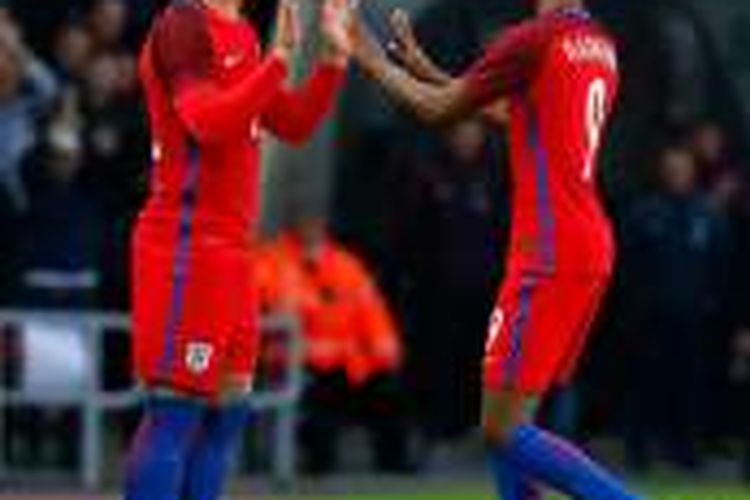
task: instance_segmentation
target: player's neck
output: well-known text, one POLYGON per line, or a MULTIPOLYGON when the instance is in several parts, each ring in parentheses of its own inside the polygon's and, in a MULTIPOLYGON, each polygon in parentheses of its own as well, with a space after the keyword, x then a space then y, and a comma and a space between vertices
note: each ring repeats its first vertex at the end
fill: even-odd
POLYGON ((543 15, 556 10, 574 8, 583 8, 585 3, 581 0, 542 0, 537 3, 537 15, 543 15))
POLYGON ((242 19, 242 7, 245 0, 202 0, 203 3, 210 8, 216 11, 221 15, 229 19, 234 20, 242 19))

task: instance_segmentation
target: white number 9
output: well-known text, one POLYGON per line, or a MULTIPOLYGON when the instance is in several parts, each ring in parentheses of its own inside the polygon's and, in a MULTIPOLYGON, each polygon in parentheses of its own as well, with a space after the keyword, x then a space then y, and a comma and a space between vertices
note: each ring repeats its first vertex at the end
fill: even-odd
POLYGON ((587 93, 585 114, 586 136, 587 140, 583 176, 583 181, 590 181, 593 175, 596 161, 601 143, 603 130, 607 116, 607 90, 606 81, 602 78, 597 78, 590 83, 587 93))

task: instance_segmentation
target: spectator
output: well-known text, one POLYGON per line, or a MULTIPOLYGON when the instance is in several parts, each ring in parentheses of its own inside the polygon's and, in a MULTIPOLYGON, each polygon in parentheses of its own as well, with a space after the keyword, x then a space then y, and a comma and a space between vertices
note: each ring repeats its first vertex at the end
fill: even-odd
POLYGON ((695 161, 689 152, 678 147, 668 147, 660 155, 658 191, 637 201, 624 221, 622 233, 622 253, 627 301, 635 354, 629 365, 634 371, 629 375, 630 393, 627 445, 630 464, 638 468, 648 468, 651 462, 653 444, 663 444, 678 465, 693 467, 699 464, 695 437, 702 428, 706 399, 706 347, 715 333, 710 320, 714 318, 723 293, 722 265, 726 263, 729 245, 725 220, 709 207, 698 188, 698 174, 695 161))
POLYGON ((69 22, 62 25, 56 35, 53 50, 53 59, 55 68, 62 81, 76 84, 83 84, 91 59, 93 48, 93 40, 88 31, 81 24, 69 22))
POLYGON ((0 190, 4 191, 10 199, 15 210, 22 211, 28 208, 28 199, 21 182, 21 166, 25 157, 36 145, 36 122, 51 106, 57 91, 57 85, 53 75, 33 54, 23 43, 20 30, 8 17, 0 19, 0 190))
POLYGON ((75 95, 67 94, 45 132, 45 141, 39 153, 31 157, 27 164, 26 174, 30 205, 22 220, 17 261, 21 270, 20 302, 23 307, 64 308, 92 308, 96 306, 100 282, 100 253, 103 242, 103 222, 90 194, 86 191, 81 181, 81 170, 84 165, 81 117, 77 115, 75 95))
MULTIPOLYGON (((98 280, 98 252, 102 227, 89 197, 81 187, 79 172, 83 164, 80 117, 76 116, 76 108, 73 95, 68 95, 62 101, 43 132, 39 149, 26 160, 23 171, 25 190, 28 195, 29 206, 19 219, 13 249, 15 254, 12 259, 17 275, 11 303, 22 308, 67 309, 95 308, 98 304, 96 300, 98 280)), ((75 449, 59 431, 62 427, 76 434, 80 429, 75 412, 68 409, 33 408, 16 410, 9 413, 9 424, 13 429, 13 439, 9 445, 11 457, 26 466, 50 466, 72 468, 78 459, 75 449)), ((65 358, 65 352, 57 352, 56 357, 65 358)))
POLYGON ((123 51, 128 23, 129 13, 128 4, 123 0, 95 0, 89 13, 88 18, 88 23, 90 32, 93 39, 96 50, 100 52, 119 52, 123 51))
POLYGON ((91 62, 86 76, 85 91, 82 106, 86 124, 85 137, 89 167, 88 173, 102 199, 104 207, 112 217, 127 215, 140 201, 142 177, 147 147, 144 134, 143 119, 137 99, 135 72, 132 57, 125 55, 107 55, 99 55, 91 62))
POLYGON ((291 233, 284 234, 266 255, 264 296, 267 310, 295 310, 301 314, 306 342, 306 362, 309 378, 303 401, 304 418, 301 437, 306 457, 306 470, 315 473, 331 472, 337 466, 337 442, 343 425, 350 417, 363 422, 370 432, 375 464, 380 471, 409 471, 406 428, 401 390, 397 374, 401 363, 401 342, 397 328, 385 303, 368 272, 359 260, 329 237, 322 219, 312 218, 300 222, 291 233))
POLYGON ((140 205, 144 194, 147 141, 141 107, 137 99, 134 65, 131 55, 121 54, 100 54, 93 59, 88 69, 81 106, 85 121, 84 140, 86 155, 86 168, 85 177, 107 222, 108 232, 105 251, 107 266, 105 273, 106 286, 109 291, 108 307, 125 308, 128 296, 127 273, 128 237, 132 221, 140 205))
POLYGON ((696 159, 702 187, 708 192, 709 198, 716 208, 734 215, 739 215, 738 210, 742 208, 741 195, 745 189, 745 184, 741 165, 736 164, 735 153, 731 151, 727 136, 719 124, 711 120, 707 120, 700 123, 692 130, 688 138, 688 147, 696 159))
POLYGON ((35 53, 45 57, 49 56, 54 43, 54 38, 61 23, 80 20, 82 14, 91 0, 68 0, 64 1, 34 0, 2 0, 10 4, 14 16, 24 29, 28 43, 35 53))
POLYGON ((725 293, 711 321, 714 333, 706 347, 705 357, 707 364, 709 406, 715 410, 708 415, 707 425, 711 432, 710 437, 719 438, 729 430, 730 421, 727 417, 731 398, 727 376, 727 359, 731 358, 731 335, 739 328, 744 327, 746 300, 748 289, 746 283, 750 282, 750 264, 747 257, 750 253, 750 208, 745 170, 737 162, 736 153, 732 151, 727 136, 721 126, 714 121, 708 120, 698 124, 690 134, 688 144, 698 163, 702 187, 705 191, 710 207, 726 220, 731 244, 726 265, 716 267, 717 278, 722 280, 721 270, 731 269, 731 273, 723 273, 725 293))
POLYGON ((466 122, 444 133, 440 146, 411 157, 398 158, 391 168, 390 231, 390 249, 402 277, 407 323, 413 328, 408 337, 409 352, 415 353, 409 367, 419 399, 428 442, 455 436, 469 428, 477 421, 481 383, 481 364, 487 324, 494 301, 502 252, 502 227, 505 209, 499 183, 501 166, 489 160, 490 137, 480 122, 466 122))

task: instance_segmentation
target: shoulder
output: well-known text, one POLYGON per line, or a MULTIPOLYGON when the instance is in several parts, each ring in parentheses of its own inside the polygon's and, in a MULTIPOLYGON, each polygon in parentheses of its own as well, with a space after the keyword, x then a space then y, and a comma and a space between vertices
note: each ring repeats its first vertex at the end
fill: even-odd
POLYGON ((540 16, 527 19, 512 25, 502 30, 491 41, 489 45, 490 49, 503 46, 510 43, 537 44, 542 44, 547 42, 552 39, 552 35, 555 31, 554 20, 546 16, 540 16))
POLYGON ((506 54, 514 54, 518 57, 540 60, 559 37, 563 33, 569 28, 569 24, 563 16, 552 14, 539 16, 532 17, 505 28, 492 39, 486 48, 486 52, 490 57, 495 56, 500 57, 506 54))

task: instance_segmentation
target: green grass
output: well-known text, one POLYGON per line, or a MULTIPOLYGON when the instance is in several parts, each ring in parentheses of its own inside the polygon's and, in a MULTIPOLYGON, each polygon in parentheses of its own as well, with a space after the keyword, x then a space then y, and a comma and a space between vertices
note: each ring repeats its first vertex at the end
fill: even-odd
MULTIPOLYGON (((637 491, 643 495, 646 500, 750 500, 750 487, 707 484, 679 484, 675 482, 674 485, 654 484, 648 484, 637 487, 637 491)), ((424 489, 414 488, 413 492, 395 493, 389 493, 347 494, 338 496, 328 495, 324 497, 312 496, 286 497, 281 498, 300 500, 329 500, 336 498, 351 500, 495 500, 496 496, 489 490, 478 487, 464 487, 458 486, 454 488, 449 486, 436 489, 431 485, 424 489)), ((562 496, 548 495, 546 500, 565 500, 562 496)))
MULTIPOLYGON (((733 491, 720 491, 716 490, 694 491, 675 491, 665 492, 649 492, 646 498, 656 500, 746 500, 750 498, 750 494, 746 491, 742 492, 737 490, 733 491)), ((468 492, 463 494, 438 494, 416 495, 367 496, 361 497, 351 497, 357 500, 459 500, 489 499, 493 497, 486 493, 482 494, 477 493, 473 494, 468 492)), ((554 496, 550 496, 549 499, 561 500, 565 497, 554 496)))
MULTIPOLYGON (((734 488, 714 488, 710 487, 690 488, 651 488, 640 490, 648 500, 750 500, 750 489, 734 488)), ((379 495, 375 494, 359 495, 343 495, 339 498, 345 498, 349 500, 490 500, 495 498, 490 491, 473 490, 457 491, 417 493, 387 494, 379 495)), ((550 500, 563 500, 563 497, 553 495, 546 498, 550 500)))

